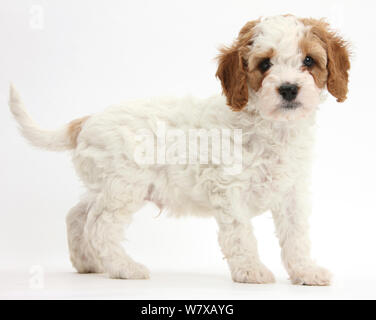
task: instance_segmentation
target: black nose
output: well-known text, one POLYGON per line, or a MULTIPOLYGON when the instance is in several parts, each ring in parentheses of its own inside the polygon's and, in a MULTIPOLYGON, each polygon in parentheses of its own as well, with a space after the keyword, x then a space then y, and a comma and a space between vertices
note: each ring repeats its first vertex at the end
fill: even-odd
POLYGON ((287 101, 292 101, 296 98, 299 89, 297 85, 289 84, 284 84, 280 86, 278 90, 283 99, 287 101))

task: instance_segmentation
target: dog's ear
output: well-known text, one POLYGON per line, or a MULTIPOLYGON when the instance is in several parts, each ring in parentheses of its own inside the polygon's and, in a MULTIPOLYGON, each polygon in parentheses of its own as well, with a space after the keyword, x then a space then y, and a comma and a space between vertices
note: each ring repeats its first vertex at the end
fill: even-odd
POLYGON ((338 34, 330 30, 329 24, 323 20, 305 19, 304 22, 312 27, 312 31, 324 44, 327 54, 328 61, 327 64, 328 73, 327 86, 329 92, 335 97, 336 97, 338 102, 343 102, 347 99, 349 77, 348 72, 350 68, 350 63, 348 45, 338 34))
POLYGON ((335 98, 336 96, 338 102, 343 102, 347 99, 349 77, 348 72, 350 68, 349 51, 348 53, 347 45, 343 39, 338 36, 334 34, 329 33, 328 48, 328 77, 327 84, 328 90, 335 98))
POLYGON ((221 53, 218 57, 218 67, 216 75, 221 81, 223 92, 226 96, 228 105, 235 111, 240 111, 248 104, 248 87, 247 62, 244 58, 245 54, 249 49, 253 35, 253 29, 259 20, 247 22, 240 31, 237 39, 231 47, 225 47, 221 49, 221 53))
POLYGON ((221 81, 223 92, 226 96, 228 105, 235 111, 239 111, 245 107, 248 102, 248 88, 247 79, 246 64, 241 55, 239 48, 235 47, 223 48, 218 58, 218 67, 216 75, 221 81))

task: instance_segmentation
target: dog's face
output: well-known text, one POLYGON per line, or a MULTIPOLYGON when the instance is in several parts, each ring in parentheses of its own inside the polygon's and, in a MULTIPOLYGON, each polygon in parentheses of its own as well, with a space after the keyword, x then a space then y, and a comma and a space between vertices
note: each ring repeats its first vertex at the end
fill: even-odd
POLYGON ((258 110, 263 118, 278 121, 296 120, 305 117, 318 107, 322 90, 327 89, 340 102, 346 100, 348 80, 348 71, 350 67, 349 56, 346 43, 334 33, 329 30, 329 26, 323 20, 301 19, 289 15, 279 16, 249 22, 243 27, 234 43, 231 47, 222 49, 219 59, 219 64, 216 76, 221 80, 223 91, 227 98, 227 104, 235 111, 240 111, 251 102, 252 106, 258 110))

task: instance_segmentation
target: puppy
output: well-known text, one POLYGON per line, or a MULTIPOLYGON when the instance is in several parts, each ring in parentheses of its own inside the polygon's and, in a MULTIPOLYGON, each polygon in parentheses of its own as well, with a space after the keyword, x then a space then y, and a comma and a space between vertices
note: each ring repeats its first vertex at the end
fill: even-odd
POLYGON ((74 165, 78 175, 87 189, 87 193, 77 205, 71 209, 67 217, 67 227, 70 256, 73 265, 79 273, 106 272, 111 278, 128 279, 142 279, 150 277, 147 268, 130 257, 122 247, 123 227, 131 222, 132 215, 148 201, 152 201, 162 210, 167 210, 176 216, 188 214, 215 217, 219 227, 219 244, 228 263, 233 281, 247 283, 270 283, 275 281, 272 272, 260 261, 250 219, 271 209, 282 252, 282 260, 293 284, 328 285, 331 279, 331 273, 314 263, 310 255, 310 243, 308 234, 310 161, 316 110, 326 89, 340 102, 345 101, 348 90, 349 53, 347 44, 321 20, 299 18, 289 15, 266 18, 246 23, 231 46, 222 49, 218 58, 218 69, 216 75, 220 80, 224 94, 201 100, 190 98, 134 101, 111 107, 101 113, 75 120, 56 131, 41 130, 26 113, 17 92, 11 86, 10 95, 10 108, 20 126, 23 135, 32 145, 53 151, 71 150, 74 165), (224 150, 234 149, 233 163, 224 161, 224 150), (198 149, 192 141, 200 141, 200 160, 194 159, 198 149))

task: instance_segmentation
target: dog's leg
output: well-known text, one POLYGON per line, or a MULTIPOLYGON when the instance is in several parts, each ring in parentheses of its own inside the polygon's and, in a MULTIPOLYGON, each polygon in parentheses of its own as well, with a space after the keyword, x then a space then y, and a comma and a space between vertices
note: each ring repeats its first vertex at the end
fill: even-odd
POLYGON ((294 188, 283 200, 283 203, 276 209, 272 210, 277 233, 282 251, 281 252, 282 260, 291 280, 294 284, 311 285, 330 285, 331 273, 325 269, 315 264, 310 255, 310 240, 308 234, 309 228, 308 219, 311 210, 305 198, 307 193, 303 192, 297 193, 294 188))
POLYGON ((257 242, 254 236, 250 222, 246 221, 240 222, 232 216, 225 213, 221 213, 216 217, 219 227, 219 232, 218 236, 219 242, 222 252, 227 260, 232 275, 232 279, 236 282, 262 284, 275 282, 274 274, 260 261, 257 248, 257 242))
POLYGON ((126 279, 145 279, 149 277, 149 272, 146 267, 136 262, 130 257, 126 253, 123 248, 121 242, 123 238, 124 225, 131 223, 132 214, 139 209, 140 209, 144 201, 147 188, 142 188, 135 186, 130 186, 124 189, 119 182, 114 181, 103 193, 98 195, 94 205, 90 208, 87 223, 85 227, 85 233, 93 250, 100 261, 105 271, 111 278, 126 279))
POLYGON ((89 246, 88 242, 84 235, 84 228, 86 223, 89 206, 89 200, 85 199, 80 202, 74 207, 69 212, 66 219, 68 243, 71 261, 78 273, 102 273, 103 269, 100 263, 96 258, 89 246))

